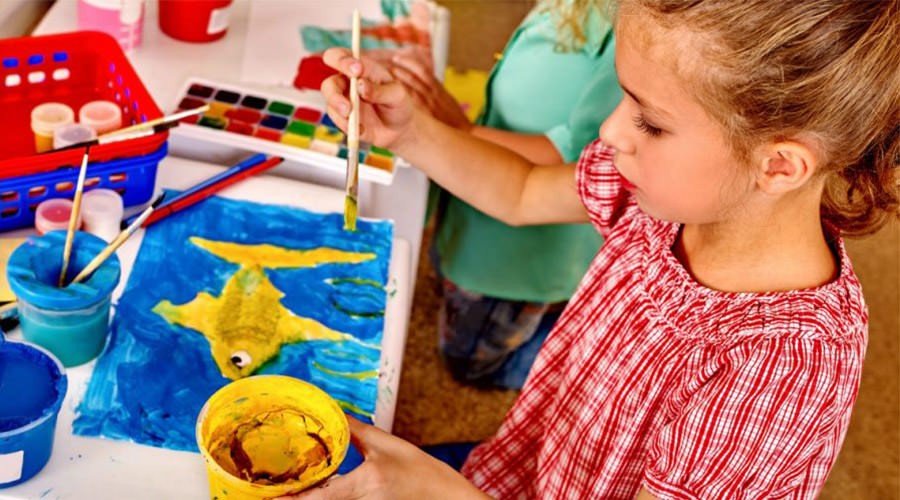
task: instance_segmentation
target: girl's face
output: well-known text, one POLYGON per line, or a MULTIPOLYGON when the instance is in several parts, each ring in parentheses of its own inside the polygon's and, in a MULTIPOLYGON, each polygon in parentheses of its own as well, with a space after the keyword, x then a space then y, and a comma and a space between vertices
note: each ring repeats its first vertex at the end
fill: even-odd
POLYGON ((675 47, 690 46, 672 39, 682 35, 668 31, 660 37, 650 37, 639 24, 653 22, 648 19, 635 19, 631 16, 621 16, 619 22, 616 55, 617 74, 626 96, 601 127, 600 136, 605 143, 617 150, 614 162, 643 211, 662 220, 692 224, 703 224, 720 222, 746 203, 754 184, 747 168, 740 165, 727 144, 721 129, 693 97, 684 90, 684 83, 674 72, 673 58, 682 56, 675 47))

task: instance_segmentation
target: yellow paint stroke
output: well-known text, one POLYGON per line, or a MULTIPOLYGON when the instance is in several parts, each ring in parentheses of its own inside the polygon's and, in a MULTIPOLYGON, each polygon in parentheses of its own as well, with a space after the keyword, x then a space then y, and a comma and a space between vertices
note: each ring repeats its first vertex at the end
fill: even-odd
POLYGON ((313 366, 326 374, 339 377, 351 379, 360 381, 378 377, 378 370, 371 370, 359 372, 341 372, 329 369, 323 366, 317 362, 313 362, 313 366))
POLYGON ((326 248, 310 250, 291 250, 269 245, 245 245, 207 240, 193 236, 190 242, 228 261, 242 266, 227 282, 218 298, 204 292, 198 293, 192 301, 178 306, 167 300, 160 301, 152 310, 170 323, 194 330, 204 335, 210 343, 212 355, 223 376, 233 380, 251 375, 264 364, 278 355, 282 345, 317 340, 337 342, 352 341, 377 349, 378 347, 362 343, 351 335, 331 329, 314 319, 298 316, 280 303, 284 293, 275 287, 264 272, 263 267, 310 267, 325 263, 356 263, 374 258, 374 254, 358 253, 326 248))
POLYGON ((365 411, 361 409, 357 406, 352 403, 346 401, 340 400, 336 400, 337 403, 343 410, 348 411, 364 416, 372 418, 374 413, 365 411))
POLYGON ((197 237, 191 237, 190 242, 226 261, 245 267, 256 265, 269 269, 314 267, 321 264, 346 263, 359 263, 371 260, 377 256, 373 253, 352 252, 330 248, 318 248, 306 250, 289 249, 268 244, 246 245, 229 242, 212 241, 197 237))

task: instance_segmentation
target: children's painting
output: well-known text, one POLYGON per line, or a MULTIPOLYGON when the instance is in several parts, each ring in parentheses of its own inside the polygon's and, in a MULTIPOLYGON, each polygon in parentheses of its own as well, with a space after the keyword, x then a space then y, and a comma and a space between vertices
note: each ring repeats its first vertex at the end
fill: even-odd
POLYGON ((369 423, 375 408, 392 234, 391 222, 360 220, 357 233, 344 232, 342 214, 318 214, 295 208, 272 206, 214 197, 191 209, 170 217, 148 228, 125 291, 115 309, 110 342, 98 362, 74 423, 75 434, 127 440, 170 449, 196 451, 194 433, 196 418, 208 397, 232 380, 257 374, 284 374, 312 382, 335 398, 344 410, 369 423))

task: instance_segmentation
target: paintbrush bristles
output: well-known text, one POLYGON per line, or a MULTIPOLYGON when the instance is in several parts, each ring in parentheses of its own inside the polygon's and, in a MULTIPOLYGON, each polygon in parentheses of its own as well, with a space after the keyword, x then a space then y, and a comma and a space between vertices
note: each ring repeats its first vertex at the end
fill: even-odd
POLYGON ((154 207, 151 205, 130 225, 125 230, 121 231, 117 237, 85 266, 72 281, 72 283, 79 283, 88 277, 97 269, 139 228, 154 211, 154 207))
POLYGON ((77 223, 80 212, 81 201, 86 174, 86 170, 89 156, 89 148, 87 148, 84 154, 76 186, 72 209, 70 216, 66 238, 64 246, 62 265, 58 281, 58 287, 64 286, 68 266, 71 255, 71 250, 77 223))

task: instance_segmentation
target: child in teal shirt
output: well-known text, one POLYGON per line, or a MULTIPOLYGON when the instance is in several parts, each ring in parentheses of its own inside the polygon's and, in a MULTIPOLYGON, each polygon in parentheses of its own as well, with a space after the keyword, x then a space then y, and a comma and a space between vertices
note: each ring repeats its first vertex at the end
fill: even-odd
MULTIPOLYGON (((446 192, 439 193, 437 229, 432 254, 443 283, 444 296, 439 327, 441 353, 456 379, 480 385, 520 388, 537 351, 601 245, 602 239, 590 225, 577 224, 511 227, 488 216, 446 192)), ((515 31, 488 81, 485 109, 476 124, 470 124, 444 88, 408 58, 395 57, 394 73, 435 116, 447 123, 515 151, 538 164, 574 163, 582 149, 597 136, 600 124, 622 99, 614 69, 614 39, 610 25, 594 2, 583 0, 547 0, 540 2, 515 31)))

